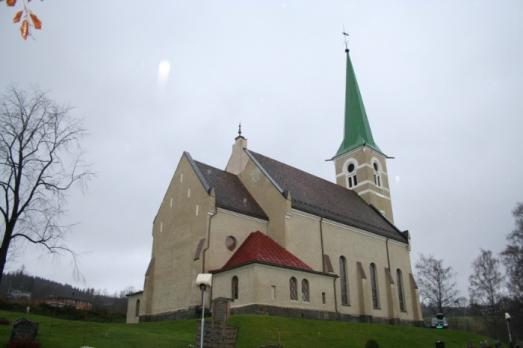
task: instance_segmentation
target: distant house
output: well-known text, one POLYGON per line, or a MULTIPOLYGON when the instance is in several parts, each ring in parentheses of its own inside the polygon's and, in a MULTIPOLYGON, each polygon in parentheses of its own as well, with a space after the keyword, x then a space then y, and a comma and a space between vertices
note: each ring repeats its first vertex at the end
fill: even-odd
POLYGON ((72 298, 64 297, 52 296, 47 299, 43 302, 52 307, 61 308, 73 308, 77 310, 81 310, 88 311, 92 310, 92 304, 89 302, 84 300, 72 298))
POLYGON ((7 295, 9 299, 14 300, 31 300, 31 292, 19 290, 11 290, 7 295))

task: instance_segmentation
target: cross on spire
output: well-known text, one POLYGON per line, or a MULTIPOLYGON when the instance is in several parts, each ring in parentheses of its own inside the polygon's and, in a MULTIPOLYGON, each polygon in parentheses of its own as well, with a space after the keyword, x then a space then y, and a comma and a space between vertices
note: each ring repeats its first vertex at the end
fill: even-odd
POLYGON ((238 136, 234 139, 236 140, 240 138, 245 139, 245 138, 242 134, 242 130, 241 121, 238 126, 238 136))
POLYGON ((349 33, 345 31, 345 28, 343 28, 343 30, 342 34, 344 37, 345 48, 345 52, 347 53, 349 52, 348 45, 348 41, 349 33))

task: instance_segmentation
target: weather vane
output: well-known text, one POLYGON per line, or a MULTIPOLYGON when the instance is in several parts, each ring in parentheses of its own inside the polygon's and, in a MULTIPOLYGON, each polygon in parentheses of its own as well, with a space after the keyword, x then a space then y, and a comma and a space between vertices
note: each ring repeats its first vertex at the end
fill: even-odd
POLYGON ((238 128, 238 136, 242 136, 241 123, 240 121, 238 128))
POLYGON ((342 33, 344 37, 344 41, 346 49, 344 50, 347 52, 349 51, 348 46, 348 41, 349 33, 347 32, 346 31, 344 27, 343 26, 343 31, 342 33))

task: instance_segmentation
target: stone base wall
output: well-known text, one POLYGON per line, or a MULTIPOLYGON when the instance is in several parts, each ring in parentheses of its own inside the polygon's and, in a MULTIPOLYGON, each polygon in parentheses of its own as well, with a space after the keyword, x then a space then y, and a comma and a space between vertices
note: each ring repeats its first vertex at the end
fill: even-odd
MULTIPOLYGON (((423 321, 418 322, 395 319, 390 319, 378 318, 370 316, 354 316, 335 312, 314 310, 290 308, 266 305, 260 305, 254 304, 245 306, 233 308, 230 310, 232 314, 253 314, 291 317, 307 319, 328 320, 333 320, 375 323, 396 324, 420 326, 424 325, 423 321)), ((144 315, 140 316, 140 322, 146 322, 168 320, 178 320, 200 318, 200 306, 189 307, 189 308, 176 311, 150 315, 144 315)), ((206 308, 206 316, 211 313, 206 308)))
MULTIPOLYGON (((235 346, 238 328, 233 327, 229 326, 225 323, 219 323, 206 320, 204 330, 204 347, 209 348, 234 348, 235 346)), ((199 348, 200 346, 201 321, 197 322, 196 334, 195 347, 199 348)))
MULTIPOLYGON (((188 308, 175 311, 149 315, 141 315, 139 321, 142 322, 147 322, 169 320, 175 320, 192 319, 197 317, 201 315, 200 306, 193 306, 188 308)), ((209 314, 207 308, 206 310, 206 314, 209 314)))
POLYGON ((264 305, 259 305, 255 304, 235 308, 231 308, 231 314, 251 314, 268 315, 288 317, 294 317, 306 319, 329 320, 375 323, 396 324, 410 325, 419 326, 423 326, 423 322, 408 321, 397 319, 391 319, 377 318, 370 316, 354 316, 346 314, 327 311, 312 310, 264 305))

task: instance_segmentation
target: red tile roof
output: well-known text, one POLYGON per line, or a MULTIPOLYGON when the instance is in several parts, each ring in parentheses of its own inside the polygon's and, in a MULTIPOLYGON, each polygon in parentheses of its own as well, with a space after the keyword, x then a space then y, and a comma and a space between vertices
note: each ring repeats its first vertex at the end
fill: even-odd
POLYGON ((282 247, 277 243, 260 231, 257 231, 250 234, 238 249, 231 257, 228 261, 219 271, 222 271, 234 268, 247 264, 256 262, 261 263, 307 271, 312 271, 312 268, 299 259, 294 255, 282 247))

